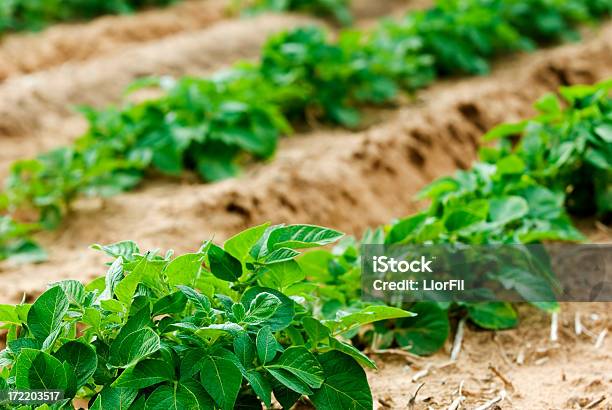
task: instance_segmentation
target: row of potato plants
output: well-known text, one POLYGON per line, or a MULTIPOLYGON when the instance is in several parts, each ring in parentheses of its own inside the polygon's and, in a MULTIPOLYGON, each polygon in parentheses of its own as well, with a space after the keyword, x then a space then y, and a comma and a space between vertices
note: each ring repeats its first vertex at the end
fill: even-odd
POLYGON ((0 260, 13 256, 32 261, 44 259, 45 254, 30 238, 29 233, 38 229, 51 229, 58 226, 75 198, 81 195, 107 196, 135 188, 151 171, 176 176, 188 169, 196 171, 204 180, 213 181, 235 175, 241 163, 250 158, 267 159, 273 155, 280 137, 291 133, 291 122, 323 120, 349 127, 358 126, 360 119, 358 107, 391 103, 402 90, 413 91, 425 86, 440 76, 454 74, 483 74, 489 70, 488 60, 501 53, 534 48, 537 43, 546 43, 577 35, 571 28, 582 22, 592 21, 607 15, 612 8, 612 0, 583 0, 561 1, 535 0, 440 1, 431 9, 409 12, 401 21, 387 20, 371 31, 345 30, 334 40, 321 28, 300 28, 273 36, 264 46, 259 63, 243 63, 210 78, 148 79, 137 81, 127 91, 132 92, 143 87, 157 86, 164 92, 160 98, 101 110, 82 109, 90 124, 89 131, 72 145, 45 153, 33 159, 18 161, 13 165, 4 190, 0 195, 0 260))
MULTIPOLYGON (((595 217, 608 224, 612 214, 612 80, 592 86, 582 85, 559 89, 563 101, 551 94, 540 99, 535 106, 539 113, 536 117, 514 124, 499 125, 484 136, 486 141, 499 140, 496 147, 481 147, 480 158, 470 169, 458 171, 455 176, 438 179, 423 189, 417 197, 431 202, 423 211, 366 233, 363 239, 346 238, 333 250, 316 250, 303 256, 299 262, 312 275, 311 280, 322 284, 316 296, 322 301, 322 317, 332 318, 338 310, 345 312, 364 306, 360 296, 360 244, 465 244, 474 245, 529 244, 548 242, 579 242, 586 239, 574 226, 570 217, 595 217)), ((377 324, 365 334, 355 338, 355 344, 373 344, 379 348, 397 345, 418 354, 429 354, 439 349, 447 339, 449 332, 449 316, 466 317, 478 326, 489 329, 503 329, 517 326, 518 316, 514 306, 507 302, 467 303, 459 301, 455 303, 422 302, 403 306, 418 316, 377 324)), ((524 259, 525 266, 513 265, 511 269, 495 272, 493 279, 540 309, 553 312, 559 309, 553 294, 554 284, 533 271, 533 259, 524 259)))
MULTIPOLYGON (((301 255, 300 250, 332 244, 343 236, 335 230, 309 225, 259 225, 239 233, 220 246, 207 241, 197 252, 173 257, 172 253, 141 252, 133 241, 94 247, 115 258, 105 275, 85 285, 71 279, 54 284, 32 304, 0 305, 0 321, 8 332, 6 349, 0 353, 0 389, 57 389, 64 392, 64 401, 45 408, 70 408, 75 397, 88 399, 90 408, 170 409, 257 408, 272 406, 272 396, 286 409, 305 396, 319 409, 372 409, 372 396, 362 366, 375 368, 374 362, 356 348, 368 342, 384 348, 395 344, 419 354, 428 354, 440 348, 449 335, 449 314, 464 314, 479 326, 496 330, 517 325, 517 315, 512 305, 504 302, 438 304, 422 302, 400 308, 365 303, 360 300, 359 243, 353 238, 345 238, 333 250, 315 249, 301 255)), ((526 244, 547 241, 582 241, 584 237, 572 224, 569 214, 609 218, 612 210, 612 80, 595 85, 560 89, 564 102, 549 94, 535 104, 541 114, 522 123, 501 125, 485 135, 486 140, 499 139, 496 147, 482 147, 480 161, 451 177, 440 178, 422 190, 419 197, 430 199, 430 205, 423 211, 366 233, 361 243, 412 244, 526 244)), ((526 298, 534 300, 533 277, 516 271, 513 276, 497 278, 526 298)), ((541 309, 557 310, 557 303, 534 303, 541 309)))
POLYGON ((272 226, 265 224, 244 231, 226 241, 222 247, 208 241, 196 252, 173 257, 171 253, 143 252, 131 241, 95 247, 115 258, 105 275, 85 285, 75 280, 65 280, 54 284, 31 304, 0 305, 0 322, 8 332, 5 349, 0 353, 0 390, 58 390, 64 393, 61 401, 51 404, 15 406, 9 402, 0 403, 0 409, 73 409, 75 397, 87 401, 90 409, 170 409, 177 410, 255 408, 271 407, 274 399, 288 409, 304 395, 319 409, 371 409, 374 404, 363 366, 375 368, 374 362, 339 336, 373 321, 411 316, 410 312, 388 306, 370 306, 323 320, 313 315, 313 304, 304 297, 316 288, 315 284, 305 281, 306 274, 295 261, 300 249, 321 246, 335 241, 343 235, 333 230, 310 225, 272 226))
POLYGON ((0 35, 6 32, 28 30, 33 31, 40 30, 51 24, 59 22, 90 19, 105 14, 111 14, 130 13, 141 8, 168 5, 174 0, 43 0, 34 1, 30 0, 5 0, 0 3, 0 35))
POLYGON ((242 10, 242 14, 251 15, 263 12, 285 12, 294 11, 306 13, 324 17, 328 17, 343 25, 352 25, 353 19, 350 7, 350 0, 234 0, 234 8, 242 10))
MULTIPOLYGON (((87 20, 100 16, 110 14, 123 14, 132 13, 141 9, 165 6, 182 0, 42 0, 38 1, 26 0, 5 0, 0 5, 0 36, 4 33, 22 31, 38 31, 54 23, 87 20)), ((269 11, 278 12, 296 11, 333 18, 340 23, 347 25, 352 22, 352 18, 348 0, 258 0, 254 1, 234 0, 231 9, 235 9, 246 15, 269 11)))

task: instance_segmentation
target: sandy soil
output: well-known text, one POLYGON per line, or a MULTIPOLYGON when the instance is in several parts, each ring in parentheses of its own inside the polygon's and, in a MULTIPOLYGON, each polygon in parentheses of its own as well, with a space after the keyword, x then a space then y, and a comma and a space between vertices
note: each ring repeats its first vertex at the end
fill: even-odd
POLYGON ((452 339, 445 348, 429 358, 392 354, 378 356, 379 370, 369 372, 369 379, 373 390, 376 409, 448 409, 452 402, 460 396, 458 391, 461 384, 464 399, 461 409, 474 409, 506 392, 506 398, 490 408, 526 410, 612 409, 612 338, 609 333, 612 329, 610 314, 612 303, 563 303, 559 316, 558 341, 550 341, 550 315, 524 306, 521 310, 521 325, 516 329, 495 332, 479 330, 468 324, 465 329, 462 348, 457 361, 449 361, 452 339), (575 318, 577 314, 586 331, 579 335, 575 334, 575 318), (595 346, 598 336, 607 329, 608 334, 599 348, 595 346), (421 383, 423 387, 414 395, 421 383))

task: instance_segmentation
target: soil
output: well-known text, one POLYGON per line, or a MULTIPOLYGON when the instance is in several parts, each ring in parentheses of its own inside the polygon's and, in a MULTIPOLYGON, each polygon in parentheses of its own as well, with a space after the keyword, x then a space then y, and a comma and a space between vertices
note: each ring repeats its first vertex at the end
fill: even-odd
POLYGON ((562 303, 559 315, 558 341, 550 341, 550 315, 526 306, 521 309, 521 325, 516 329, 495 332, 479 330, 468 324, 465 329, 462 348, 455 363, 449 360, 452 339, 448 341, 446 347, 432 357, 424 358, 394 354, 381 355, 378 359, 379 369, 368 373, 375 400, 375 409, 449 409, 452 402, 460 396, 458 390, 462 385, 462 409, 474 409, 506 392, 506 397, 491 409, 526 410, 612 409, 612 345, 610 311, 612 303, 562 303), (579 335, 575 334, 575 318, 577 314, 586 331, 579 335), (607 329, 608 336, 600 347, 595 346, 598 334, 607 329), (423 384, 414 400, 415 391, 423 384))
MULTIPOLYGON (((422 205, 413 200, 414 194, 432 179, 467 167, 475 157, 481 134, 498 123, 518 120, 533 113, 531 105, 537 97, 562 85, 595 82, 612 76, 612 23, 608 23, 581 42, 499 60, 490 76, 443 81, 390 109, 369 111, 364 129, 354 132, 322 126, 283 140, 276 158, 265 164, 251 164, 239 178, 205 185, 189 174, 180 180, 155 178, 135 191, 104 200, 86 199, 78 201, 61 229, 37 237, 50 254, 50 261, 36 265, 0 264, 0 304, 32 299, 50 282, 66 278, 87 280, 104 273, 105 257, 85 246, 133 238, 145 249, 173 247, 178 253, 196 249, 201 241, 211 238, 222 241, 243 228, 265 221, 320 224, 358 235, 364 230, 418 210, 422 205)), ((266 16, 241 21, 224 19, 221 1, 207 0, 131 16, 106 17, 92 23, 55 27, 37 36, 11 36, 0 45, 0 62, 14 40, 16 61, 45 54, 25 44, 51 45, 81 34, 84 43, 104 39, 91 54, 70 53, 8 72, 0 86, 0 177, 6 174, 9 163, 69 142, 84 131, 87 124, 69 108, 74 104, 101 106, 119 101, 123 87, 136 77, 149 74, 200 75, 225 67, 239 58, 254 58, 268 33, 307 22, 321 24, 320 20, 299 16, 266 16), (151 33, 130 38, 129 34, 142 24, 151 27, 151 33), (211 6, 211 13, 189 11, 211 6)), ((377 408, 447 409, 456 397, 459 384, 463 381, 464 408, 474 408, 506 390, 507 397, 496 405, 503 409, 612 409, 612 334, 608 334, 600 348, 594 346, 597 335, 605 329, 612 332, 611 303, 575 304, 562 305, 558 342, 549 341, 550 317, 526 306, 521 309, 522 325, 517 329, 500 332, 484 332, 467 325, 459 360, 449 365, 450 344, 429 359, 389 353, 376 357, 380 370, 369 373, 377 408), (579 313, 589 333, 574 335, 574 314, 579 313), (413 376, 428 367, 429 373, 413 383, 413 376), (526 357, 523 364, 516 363, 520 352, 526 357), (414 392, 420 383, 425 383, 413 401, 414 392)), ((385 7, 359 0, 359 25, 368 25, 371 14, 396 11, 407 5, 396 0, 384 0, 385 7)), ((610 229, 586 220, 580 225, 593 241, 611 242, 610 229)), ((410 2, 411 7, 423 6, 420 1, 410 2)))

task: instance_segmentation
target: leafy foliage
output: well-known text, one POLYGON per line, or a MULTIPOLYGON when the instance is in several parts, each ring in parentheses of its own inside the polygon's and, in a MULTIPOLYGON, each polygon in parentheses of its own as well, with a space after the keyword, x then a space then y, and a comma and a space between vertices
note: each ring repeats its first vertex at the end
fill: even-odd
POLYGON ((172 257, 170 253, 162 256, 153 252, 143 253, 131 242, 95 247, 115 258, 106 275, 86 285, 76 281, 64 281, 54 284, 32 304, 0 307, 0 322, 8 329, 7 348, 0 353, 0 383, 13 389, 57 388, 65 392, 65 400, 51 408, 69 408, 74 397, 87 398, 91 409, 127 408, 132 409, 230 409, 242 406, 252 408, 271 407, 272 395, 288 409, 302 396, 307 396, 319 409, 354 408, 372 408, 372 396, 361 364, 375 366, 368 358, 338 337, 341 333, 380 319, 410 317, 410 313, 396 308, 379 306, 367 308, 349 315, 321 321, 313 316, 314 308, 303 296, 305 272, 286 280, 281 287, 272 287, 274 273, 283 265, 300 270, 294 259, 301 249, 331 243, 343 235, 330 229, 306 225, 270 226, 266 224, 240 233, 226 242, 224 248, 207 241, 196 253, 172 257), (296 254, 282 261, 269 261, 269 256, 279 249, 292 249, 296 254))
POLYGON ((333 18, 338 22, 344 25, 348 25, 352 23, 352 16, 350 10, 350 0, 236 0, 235 2, 239 8, 243 9, 246 14, 252 14, 267 11, 281 12, 290 11, 304 12, 316 15, 333 18))
MULTIPOLYGON (((580 241, 585 238, 573 225, 568 213, 584 216, 597 214, 604 219, 610 218, 610 193, 612 189, 612 141, 608 132, 612 119, 610 91, 612 82, 608 81, 592 86, 561 87, 562 102, 552 94, 544 96, 535 105, 541 114, 518 124, 503 124, 490 131, 485 139, 500 139, 498 146, 481 148, 481 160, 467 170, 458 171, 454 177, 442 177, 420 191, 419 198, 430 200, 430 205, 423 211, 367 233, 360 243, 374 244, 461 244, 482 245, 539 243, 545 241, 580 241), (515 143, 517 134, 521 138, 515 143)), ((501 329, 516 326, 519 317, 510 303, 442 303, 422 302, 405 307, 417 313, 416 317, 378 324, 365 335, 365 340, 382 348, 394 343, 419 354, 431 353, 442 346, 448 334, 448 311, 464 313, 477 325, 491 329, 501 329)), ((353 238, 345 238, 333 251, 319 250, 301 256, 298 263, 310 272, 310 281, 321 283, 316 296, 321 298, 323 315, 333 315, 337 312, 363 308, 360 298, 360 244, 353 238)), ((549 284, 534 283, 534 278, 518 272, 503 272, 495 279, 515 290, 527 300, 537 300, 533 293, 550 291, 549 284)), ((539 308, 557 310, 556 303, 534 303, 539 308)))
POLYGON ((172 2, 172 0, 114 0, 110 1, 104 0, 42 0, 38 1, 24 0, 7 0, 0 3, 0 34, 9 31, 32 30, 39 30, 54 22, 70 21, 88 19, 105 14, 112 14, 129 13, 141 8, 166 5, 172 2))
MULTIPOLYGON (((204 180, 213 181, 236 175, 242 163, 254 159, 268 159, 274 154, 279 137, 291 133, 290 122, 322 119, 353 128, 361 122, 358 107, 391 103, 402 90, 413 91, 428 84, 440 75, 460 73, 480 74, 489 70, 488 61, 497 54, 513 50, 532 48, 536 43, 562 39, 576 23, 603 17, 612 7, 609 0, 573 0, 569 2, 480 0, 442 1, 431 9, 411 12, 399 21, 385 21, 371 31, 346 30, 333 40, 320 28, 301 28, 272 36, 263 48, 259 63, 243 63, 209 78, 141 79, 127 90, 133 92, 144 87, 155 87, 161 92, 157 98, 102 110, 82 109, 90 122, 89 131, 73 145, 46 153, 35 159, 18 161, 14 164, 4 192, 0 196, 0 212, 10 229, 0 229, 0 260, 32 245, 25 234, 33 228, 20 222, 36 221, 40 227, 51 229, 59 224, 75 198, 81 195, 111 195, 134 188, 148 173, 157 172, 176 177, 186 169, 196 171, 204 180), (535 24, 525 24, 526 16, 541 16, 535 24)), ((496 203, 505 218, 512 209, 519 214, 521 206, 516 198, 510 203, 496 203)), ((458 214, 446 220, 447 228, 454 229, 458 214)), ((484 164, 481 169, 461 178, 478 178, 477 172, 487 172, 484 164)), ((607 138, 610 130, 600 128, 607 138)), ((42 252, 34 250, 37 259, 42 252)), ((592 157, 591 162, 604 159, 592 157)))

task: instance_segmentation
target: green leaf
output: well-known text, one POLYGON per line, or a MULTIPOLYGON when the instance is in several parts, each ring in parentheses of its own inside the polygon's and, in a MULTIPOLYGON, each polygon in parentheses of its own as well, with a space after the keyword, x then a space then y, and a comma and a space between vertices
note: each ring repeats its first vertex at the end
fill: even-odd
POLYGON ((93 249, 102 251, 114 258, 122 257, 126 260, 130 261, 133 260, 133 255, 140 253, 138 246, 132 241, 123 241, 108 245, 102 245, 96 244, 91 247, 93 249))
POLYGON ((270 253, 266 258, 265 261, 266 264, 272 264, 289 261, 293 259, 300 254, 299 252, 289 248, 279 248, 270 253))
POLYGON ((57 331, 64 317, 68 313, 69 302, 63 290, 58 286, 54 286, 43 293, 34 303, 30 309, 28 314, 27 321, 30 331, 36 339, 43 341, 53 332, 57 331))
POLYGON ((270 233, 267 244, 269 250, 276 250, 282 248, 287 248, 296 249, 327 245, 336 241, 341 238, 344 234, 334 230, 312 225, 290 225, 277 228, 270 233))
POLYGON ((168 279, 168 283, 171 285, 192 285, 196 279, 201 268, 201 266, 203 255, 199 253, 191 253, 179 256, 170 262, 167 266, 164 272, 168 279))
POLYGON ((105 410, 109 409, 118 410, 128 410, 136 398, 139 390, 128 388, 116 388, 109 386, 105 386, 99 394, 90 409, 91 410, 105 410))
POLYGON ((240 302, 246 307, 250 307, 251 303, 260 293, 268 293, 277 297, 282 303, 281 305, 271 317, 266 320, 266 324, 269 325, 272 331, 276 331, 284 329, 292 323, 295 313, 295 302, 282 293, 274 289, 263 287, 251 287, 243 294, 240 302))
POLYGON ((361 366, 368 367, 372 369, 376 369, 377 367, 375 362, 355 347, 349 344, 334 338, 331 338, 329 345, 333 350, 337 350, 351 357, 357 361, 361 366))
POLYGON ((258 324, 264 322, 275 314, 282 304, 281 300, 273 294, 265 292, 261 292, 251 302, 248 310, 243 320, 243 322, 251 324, 258 324))
POLYGON ((243 366, 247 368, 251 367, 255 358, 256 352, 256 347, 248 333, 242 332, 235 337, 233 343, 235 355, 236 354, 243 366))
POLYGON ((427 218, 427 214, 423 212, 407 218, 403 219, 392 225, 392 226, 385 240, 385 243, 392 244, 399 243, 409 237, 419 229, 424 223, 427 218))
MULTIPOLYGON (((273 387, 273 391, 275 399, 280 403, 283 409, 289 409, 293 408, 294 404, 299 400, 302 394, 288 388, 282 383, 276 383, 273 387)), ((303 386, 306 388, 308 386, 303 386)), ((299 379, 295 379, 299 381, 299 379)))
POLYGON ((527 202, 524 198, 516 196, 509 196, 507 197, 490 199, 489 216, 490 220, 499 224, 502 225, 507 223, 524 217, 529 212, 529 206, 527 202))
POLYGON ((274 359, 276 355, 277 351, 281 350, 281 346, 277 341, 271 331, 270 326, 264 326, 258 331, 256 339, 257 355, 258 353, 259 361, 264 365, 274 359))
POLYGON ((197 410, 215 410, 215 404, 213 400, 210 396, 206 391, 200 382, 193 379, 189 379, 187 380, 183 380, 180 384, 181 388, 190 393, 194 397, 198 404, 197 410))
POLYGON ((295 260, 287 260, 287 261, 271 264, 266 266, 266 269, 260 277, 259 281, 262 286, 269 287, 284 291, 290 286, 302 281, 305 277, 305 273, 300 266, 295 260))
POLYGON ((62 288, 62 289, 68 298, 70 303, 73 303, 77 305, 82 305, 84 301, 86 292, 84 287, 82 283, 76 280, 64 280, 53 284, 62 288))
MULTIPOLYGON (((238 173, 239 169, 234 162, 234 154, 233 150, 228 150, 225 152, 218 150, 216 152, 211 150, 210 152, 202 152, 198 154, 196 168, 201 177, 206 181, 218 181, 233 177, 238 173)), ((227 146, 222 147, 227 149, 227 146)))
POLYGON ((244 375, 250 385, 261 401, 263 401, 267 408, 272 408, 272 400, 271 396, 272 392, 272 388, 267 380, 262 374, 255 370, 248 370, 244 375))
POLYGON ((230 360, 224 358, 209 356, 204 359, 201 366, 201 382, 205 389, 221 409, 226 410, 232 410, 242 383, 242 374, 236 365, 230 360))
POLYGON ((126 369, 115 381, 112 385, 114 387, 126 387, 137 389, 141 389, 160 383, 174 380, 174 374, 172 365, 162 360, 156 359, 145 359, 126 369))
POLYGON ((499 175, 512 174, 518 174, 524 172, 526 165, 520 157, 516 155, 510 155, 499 160, 496 165, 497 167, 497 172, 499 175))
POLYGON ((337 351, 332 351, 322 355, 318 358, 324 370, 325 376, 325 380, 320 389, 317 390, 309 397, 317 409, 356 409, 371 410, 373 407, 373 401, 369 385, 364 371, 353 358, 337 351))
MULTIPOLYGON (((134 271, 133 271, 118 282, 115 287, 114 292, 118 300, 127 306, 129 306, 131 303, 138 285, 141 281, 141 277, 134 271)), ((146 263, 145 258, 139 263, 146 263)))
POLYGON ((334 259, 334 255, 327 250, 319 249, 314 249, 300 256, 297 260, 298 263, 303 272, 307 272, 309 280, 324 282, 329 276, 329 264, 334 259))
POLYGON ((477 223, 485 221, 488 214, 489 204, 487 200, 475 200, 457 209, 452 211, 447 215, 445 216, 444 223, 447 230, 451 232, 455 232, 473 225, 477 223))
POLYGON ((89 345, 79 341, 73 340, 62 345, 54 355, 59 361, 68 363, 74 372, 76 379, 77 389, 86 384, 90 377, 92 377, 98 365, 98 359, 95 350, 89 345))
POLYGON ((182 291, 178 291, 167 295, 160 299, 154 304, 153 309, 153 316, 175 313, 181 313, 185 309, 188 299, 182 291))
POLYGON ((416 198, 419 199, 434 198, 439 196, 444 193, 449 192, 454 192, 460 188, 460 184, 454 178, 450 177, 443 177, 436 180, 428 185, 416 194, 416 198))
POLYGON ((66 388, 64 391, 64 399, 67 400, 71 399, 75 397, 78 391, 77 380, 75 373, 70 364, 64 361, 63 366, 66 377, 66 388))
POLYGON ((123 261, 122 257, 118 257, 112 264, 109 268, 106 274, 105 281, 105 287, 103 292, 100 296, 100 300, 111 299, 114 294, 115 289, 116 285, 120 282, 123 277, 123 261))
POLYGON ((211 303, 209 299, 204 295, 189 287, 185 286, 177 286, 182 293, 193 303, 196 309, 206 313, 209 313, 211 310, 211 303))
POLYGON ((40 350, 42 343, 33 338, 23 337, 25 338, 19 338, 11 340, 8 340, 7 344, 10 351, 15 354, 19 354, 22 348, 28 348, 40 350))
POLYGON ((213 275, 220 279, 231 282, 238 280, 242 274, 242 263, 230 254, 212 243, 208 251, 208 257, 211 271, 213 275))
POLYGON ((483 137, 483 141, 490 141, 504 137, 516 135, 522 133, 526 126, 529 121, 523 121, 518 123, 506 124, 502 124, 495 127, 487 132, 483 137))
POLYGON ((38 389, 45 390, 64 390, 68 387, 68 382, 65 370, 61 362, 49 354, 42 351, 28 348, 22 348, 14 366, 15 376, 15 385, 17 389, 28 390, 34 390, 38 389))
POLYGON ((612 124, 610 123, 606 123, 595 127, 595 133, 601 137, 604 141, 604 142, 608 144, 612 144, 612 124))
POLYGON ((538 99, 534 106, 537 110, 543 113, 550 114, 561 114, 561 106, 559 100, 555 94, 551 93, 548 93, 538 99))
POLYGON ((111 354, 109 362, 112 365, 118 367, 127 367, 147 356, 159 350, 160 344, 159 336, 150 328, 146 327, 128 333, 120 332, 119 336, 115 339, 111 345, 111 354))
POLYGON ((270 223, 264 223, 264 224, 252 227, 233 236, 224 243, 224 250, 240 261, 245 261, 251 249, 259 240, 263 235, 267 228, 269 227, 270 223))
POLYGON ((468 314, 470 319, 477 325, 486 329, 496 330, 512 328, 518 324, 518 317, 517 313, 510 303, 500 302, 486 302, 481 303, 468 304, 468 314))
POLYGON ((382 320, 410 317, 414 316, 414 313, 398 308, 387 306, 369 306, 361 310, 345 315, 334 321, 324 321, 325 324, 330 323, 333 327, 333 333, 337 334, 346 332, 356 327, 362 326, 366 324, 382 320))
POLYGON ((124 312, 126 310, 126 306, 121 302, 115 299, 106 299, 108 300, 104 300, 100 301, 100 305, 103 309, 111 312, 120 313, 124 312))
MULTIPOLYGON (((23 239, 18 242, 18 246, 13 247, 9 250, 9 254, 7 259, 11 261, 11 263, 19 265, 20 264, 37 263, 46 261, 48 258, 46 251, 37 243, 31 240, 23 239)), ((0 253, 0 259, 2 259, 2 255, 0 253)))
POLYGON ((318 320, 311 317, 303 317, 302 324, 312 343, 316 346, 317 342, 326 340, 330 337, 331 333, 329 328, 324 325, 318 320))
POLYGON ((308 395, 312 394, 312 391, 308 385, 303 381, 295 375, 288 371, 283 369, 273 368, 266 368, 267 371, 279 382, 286 387, 297 393, 304 395, 308 395))
POLYGON ((143 358, 159 350, 160 348, 160 340, 158 335, 148 326, 150 323, 150 312, 147 306, 131 317, 121 330, 111 344, 110 351, 109 364, 116 367, 129 367, 143 358))
POLYGON ((282 369, 287 371, 296 376, 312 388, 319 388, 323 382, 324 378, 324 374, 323 369, 313 354, 309 350, 302 346, 293 346, 286 349, 281 355, 277 361, 270 365, 265 366, 268 369, 282 369))
POLYGON ((7 323, 16 324, 18 325, 22 323, 18 316, 16 307, 11 305, 0 304, 0 323, 7 323))
POLYGON ((556 297, 551 284, 543 274, 535 271, 529 271, 516 267, 508 267, 500 272, 498 277, 506 289, 515 289, 520 296, 527 302, 556 302, 556 297))
POLYGON ((448 337, 450 329, 447 311, 442 309, 432 302, 421 302, 410 307, 411 311, 415 313, 416 317, 402 319, 398 320, 395 326, 394 333, 398 344, 402 347, 415 354, 422 355, 427 355, 432 354, 440 349, 444 344, 448 337))

